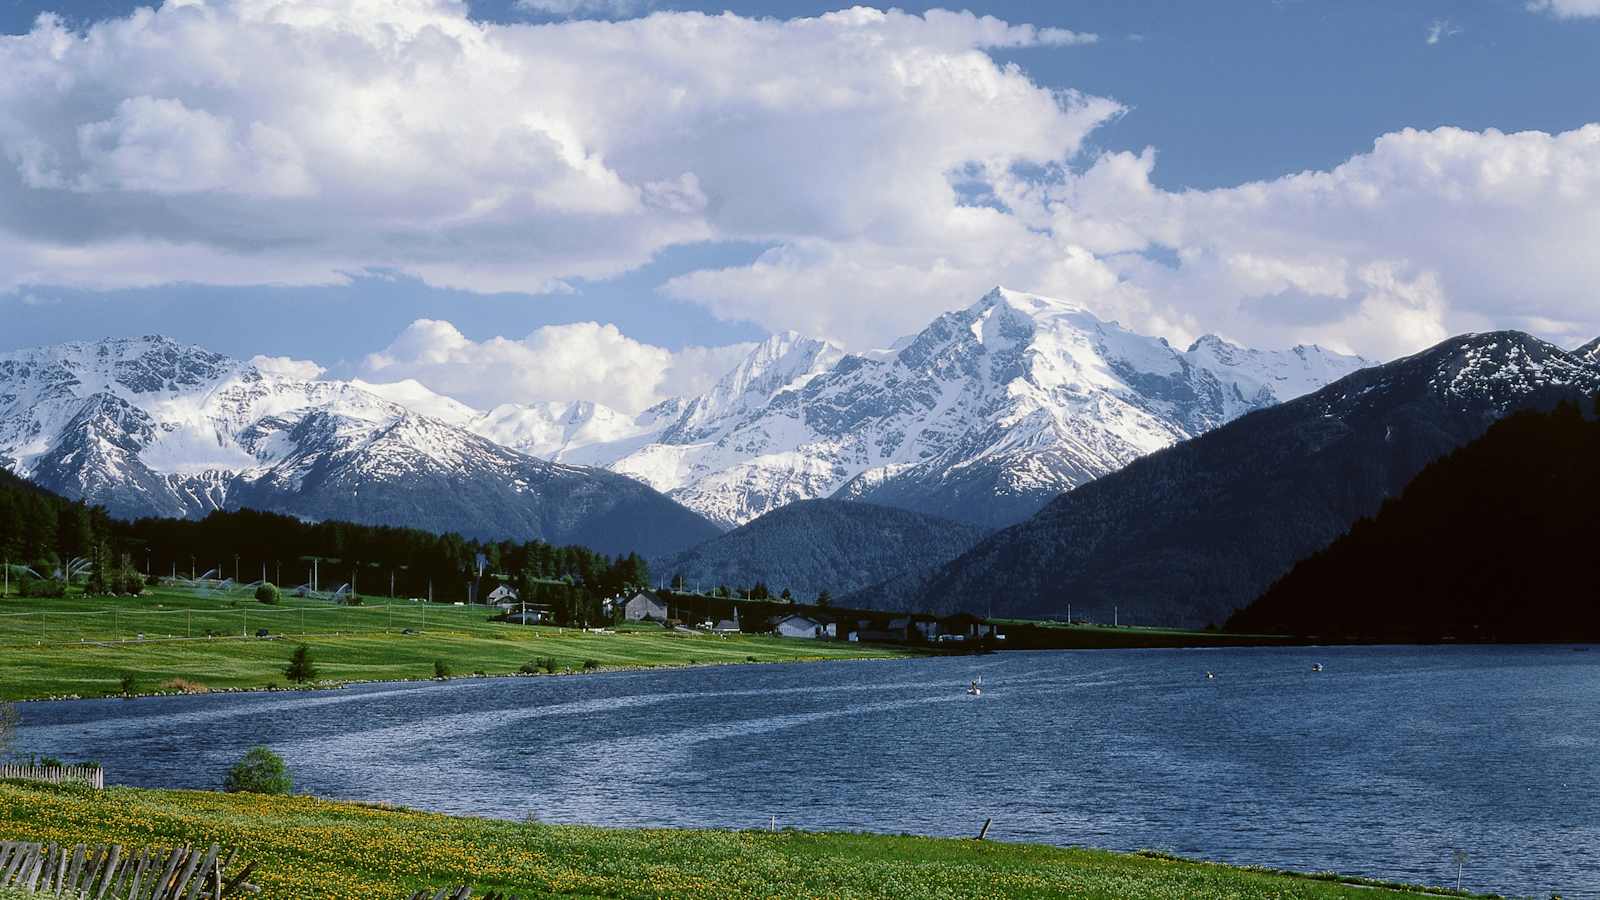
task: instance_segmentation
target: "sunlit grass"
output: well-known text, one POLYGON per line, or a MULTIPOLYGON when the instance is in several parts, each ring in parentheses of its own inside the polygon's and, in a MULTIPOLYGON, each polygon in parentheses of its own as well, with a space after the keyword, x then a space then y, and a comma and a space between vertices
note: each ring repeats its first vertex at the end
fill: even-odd
POLYGON ((94 792, 0 783, 0 833, 15 840, 118 842, 139 846, 219 842, 262 864, 256 880, 268 898, 371 898, 404 896, 421 887, 469 883, 478 888, 512 889, 528 897, 727 898, 1100 898, 1114 900, 1213 898, 1307 900, 1417 896, 1408 892, 1158 857, 985 841, 837 833, 629 830, 519 824, 290 797, 122 789, 94 792))
POLYGON ((656 626, 627 626, 612 634, 490 622, 487 608, 401 602, 389 610, 380 599, 358 608, 287 598, 276 608, 246 598, 205 598, 162 590, 141 598, 0 599, 0 648, 0 699, 118 695, 125 675, 132 677, 137 693, 164 690, 175 679, 214 690, 287 686, 283 670, 296 644, 309 645, 321 681, 334 682, 432 678, 436 660, 442 660, 454 675, 511 675, 537 657, 554 658, 559 671, 579 670, 591 659, 600 668, 864 658, 904 655, 906 651, 836 642, 670 632, 656 626), (30 641, 18 621, 42 631, 30 641), (247 637, 267 627, 269 638, 247 637), (300 635, 302 615, 306 631, 331 633, 300 635))

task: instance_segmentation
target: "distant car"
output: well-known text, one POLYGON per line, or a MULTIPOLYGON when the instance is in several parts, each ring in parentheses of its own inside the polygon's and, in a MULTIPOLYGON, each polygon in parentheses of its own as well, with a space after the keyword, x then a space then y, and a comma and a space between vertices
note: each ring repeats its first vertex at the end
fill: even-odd
POLYGON ((269 630, 265 628, 261 628, 255 632, 255 636, 259 638, 264 638, 269 636, 269 630))

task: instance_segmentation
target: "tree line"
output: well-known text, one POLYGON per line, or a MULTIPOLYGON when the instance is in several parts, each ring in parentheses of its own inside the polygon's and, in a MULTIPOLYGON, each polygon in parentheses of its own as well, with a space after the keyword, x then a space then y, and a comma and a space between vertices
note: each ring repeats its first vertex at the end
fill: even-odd
POLYGON ((539 541, 482 541, 453 533, 437 534, 417 529, 338 522, 307 522, 288 516, 254 510, 215 511, 200 520, 145 518, 130 522, 111 518, 101 507, 67 500, 0 470, 0 563, 9 565, 13 584, 24 580, 46 585, 76 581, 91 593, 135 593, 151 579, 231 578, 241 583, 268 582, 290 590, 307 585, 327 593, 343 588, 344 595, 387 595, 450 602, 482 601, 501 583, 517 586, 526 602, 549 605, 558 621, 584 621, 597 613, 599 599, 649 585, 648 565, 636 554, 611 557, 580 546, 557 546, 539 541))

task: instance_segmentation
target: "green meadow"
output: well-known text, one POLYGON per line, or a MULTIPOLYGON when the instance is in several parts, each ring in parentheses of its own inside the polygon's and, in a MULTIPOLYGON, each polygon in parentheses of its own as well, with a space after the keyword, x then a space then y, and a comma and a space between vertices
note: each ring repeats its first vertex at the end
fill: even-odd
POLYGON ((3 598, 0 602, 0 700, 120 695, 128 678, 135 693, 290 687, 284 672, 295 646, 308 646, 321 683, 432 678, 439 663, 453 676, 513 674, 536 661, 552 660, 556 672, 681 665, 881 658, 907 655, 910 650, 836 642, 789 640, 753 635, 721 636, 670 631, 654 625, 621 626, 610 633, 491 622, 488 608, 369 599, 359 608, 288 597, 271 607, 247 597, 199 596, 171 590, 154 590, 140 597, 3 598))
POLYGON ((1092 898, 1096 900, 1184 900, 1207 897, 1234 900, 1376 900, 1421 896, 1412 889, 1181 860, 1154 854, 1130 854, 962 839, 834 833, 593 828, 451 817, 394 808, 339 803, 310 798, 113 788, 99 793, 82 789, 0 782, 0 828, 9 839, 67 842, 113 842, 140 847, 219 843, 260 864, 253 879, 265 898, 339 898, 345 900, 403 897, 421 888, 469 883, 477 889, 513 890, 524 897, 655 898, 1092 898))

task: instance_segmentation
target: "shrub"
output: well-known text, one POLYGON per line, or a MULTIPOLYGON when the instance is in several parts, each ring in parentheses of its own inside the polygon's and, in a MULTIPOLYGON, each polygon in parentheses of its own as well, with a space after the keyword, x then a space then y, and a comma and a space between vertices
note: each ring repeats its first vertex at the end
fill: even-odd
POLYGON ((356 594, 352 593, 344 598, 343 603, 348 606, 361 606, 363 603, 363 598, 356 594))
POLYGON ((317 679, 317 671, 310 654, 309 648, 302 643, 295 649, 285 670, 285 674, 289 681, 302 684, 317 679))
POLYGON ((25 578, 18 581, 18 594, 23 597, 38 598, 57 598, 64 597, 66 593, 66 586, 65 582, 48 579, 25 578))
POLYGON ((244 757, 228 771, 223 786, 225 791, 231 793, 250 793, 276 795, 288 794, 292 789, 292 780, 282 759, 265 746, 257 746, 246 753, 244 757))
POLYGON ((119 683, 120 692, 125 695, 130 695, 136 692, 137 688, 137 680, 135 675, 131 673, 126 673, 121 676, 119 683))
POLYGON ((273 584, 263 582, 256 590, 255 595, 255 599, 264 604, 276 604, 280 601, 281 593, 279 589, 273 584))
POLYGON ((519 668, 519 673, 528 675, 537 674, 541 669, 536 661, 530 661, 522 664, 519 668))
POLYGON ((584 670, 595 670, 600 668, 600 663, 594 659, 587 659, 583 662, 582 666, 584 670))
POLYGON ((176 677, 163 683, 162 687, 169 690, 175 690, 181 693, 191 694, 209 693, 209 687, 199 682, 190 680, 180 677, 176 677))
POLYGON ((449 665, 442 659, 436 659, 434 662, 434 677, 437 679, 445 679, 450 677, 451 673, 449 665))

